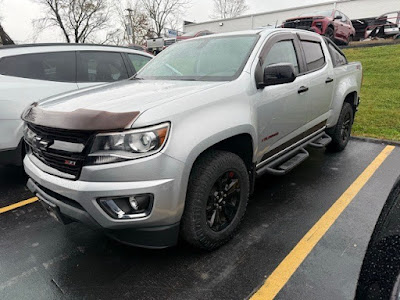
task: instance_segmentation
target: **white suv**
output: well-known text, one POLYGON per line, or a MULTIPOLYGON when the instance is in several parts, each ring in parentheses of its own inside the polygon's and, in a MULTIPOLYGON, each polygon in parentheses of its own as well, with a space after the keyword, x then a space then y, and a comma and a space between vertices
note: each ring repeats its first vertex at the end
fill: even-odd
POLYGON ((153 56, 145 52, 122 47, 72 44, 38 44, 34 45, 9 46, 0 48, 0 137, 0 164, 21 165, 24 149, 22 140, 23 136, 21 114, 28 105, 51 96, 73 90, 89 87, 103 83, 114 82, 130 78, 146 64, 153 56))

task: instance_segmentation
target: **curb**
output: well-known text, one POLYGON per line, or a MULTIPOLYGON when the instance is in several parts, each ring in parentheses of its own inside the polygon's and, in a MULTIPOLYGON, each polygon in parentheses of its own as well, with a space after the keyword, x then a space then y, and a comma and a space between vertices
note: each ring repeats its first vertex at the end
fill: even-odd
POLYGON ((352 140, 361 141, 378 144, 384 144, 389 145, 396 146, 400 147, 400 142, 396 141, 394 141, 382 139, 369 138, 365 137, 352 136, 351 138, 352 140))
POLYGON ((382 46, 399 45, 400 43, 400 41, 395 41, 395 42, 377 43, 365 44, 361 44, 349 46, 343 46, 339 48, 341 49, 348 49, 365 48, 370 48, 382 46))

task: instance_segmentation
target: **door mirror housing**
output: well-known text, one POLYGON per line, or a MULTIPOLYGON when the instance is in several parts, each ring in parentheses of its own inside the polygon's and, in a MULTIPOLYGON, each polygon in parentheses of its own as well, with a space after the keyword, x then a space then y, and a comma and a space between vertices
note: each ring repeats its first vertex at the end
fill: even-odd
POLYGON ((343 18, 343 16, 339 15, 334 18, 336 20, 342 20, 343 18))
POLYGON ((284 84, 294 82, 297 76, 293 64, 287 63, 282 63, 278 64, 275 64, 265 67, 263 75, 263 82, 258 86, 263 87, 284 84))

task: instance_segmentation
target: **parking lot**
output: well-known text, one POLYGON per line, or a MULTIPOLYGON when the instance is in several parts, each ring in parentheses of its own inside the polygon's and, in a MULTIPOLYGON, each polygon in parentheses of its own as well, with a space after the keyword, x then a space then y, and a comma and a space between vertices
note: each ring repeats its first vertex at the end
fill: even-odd
POLYGON ((0 299, 53 299, 57 298, 80 299, 108 299, 120 297, 137 299, 249 299, 254 293, 254 299, 265 299, 271 296, 270 290, 277 292, 277 299, 352 299, 363 257, 377 218, 393 184, 400 173, 400 148, 352 140, 345 152, 336 154, 310 149, 310 158, 286 177, 265 176, 259 179, 239 234, 229 243, 218 250, 210 253, 195 251, 184 245, 164 250, 150 250, 134 248, 121 245, 77 223, 64 226, 57 223, 45 213, 40 204, 36 202, 14 209, 14 204, 34 197, 25 187, 26 178, 20 170, 9 168, 0 169, 0 187, 2 191, 0 202, 0 281, 0 299), (305 235, 314 227, 322 227, 309 237, 305 235), (314 238, 316 247, 303 243, 314 238), (342 214, 334 206, 339 204, 344 210, 342 214), (338 203, 344 200, 348 201, 348 206, 338 203))

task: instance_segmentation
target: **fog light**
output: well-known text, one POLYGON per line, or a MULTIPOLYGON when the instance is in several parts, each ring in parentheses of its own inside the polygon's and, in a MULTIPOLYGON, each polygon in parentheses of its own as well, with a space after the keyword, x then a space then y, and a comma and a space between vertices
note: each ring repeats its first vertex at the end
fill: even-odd
POLYGON ((139 206, 137 201, 136 201, 135 197, 130 197, 129 200, 131 207, 136 211, 140 210, 139 209, 139 206))
POLYGON ((137 195, 124 197, 102 198, 98 200, 99 204, 104 210, 107 214, 116 219, 133 219, 147 217, 150 213, 152 208, 153 198, 153 194, 143 194, 137 195))

